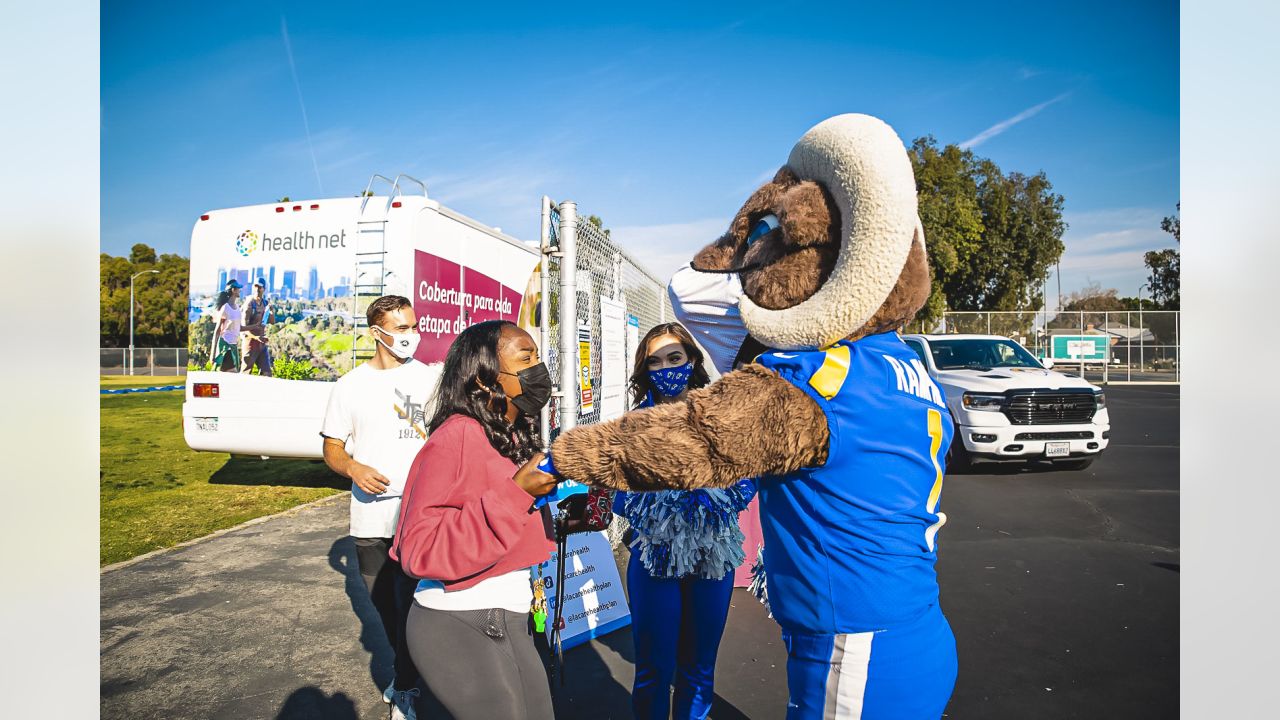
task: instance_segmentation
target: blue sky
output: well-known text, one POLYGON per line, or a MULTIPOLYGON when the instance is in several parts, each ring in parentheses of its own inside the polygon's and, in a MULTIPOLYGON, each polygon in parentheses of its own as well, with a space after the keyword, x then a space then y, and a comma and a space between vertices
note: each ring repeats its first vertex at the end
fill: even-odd
POLYGON ((1045 172, 1064 199, 1068 229, 1060 276, 1064 295, 1093 281, 1132 296, 1146 276, 1141 253, 1174 245, 1158 225, 1179 200, 1178 13, 1176 2, 1100 3, 807 3, 645 4, 641 10, 612 9, 603 4, 353 5, 349 3, 111 3, 102 8, 102 249, 121 256, 137 241, 186 256, 192 223, 207 210, 266 202, 356 195, 372 173, 406 173, 426 180, 433 198, 523 239, 536 239, 540 196, 576 200, 583 212, 601 215, 628 249, 664 276, 719 234, 749 193, 783 163, 796 139, 817 121, 841 112, 863 112, 885 118, 905 141, 930 133, 942 143, 966 143, 1007 171, 1045 172))

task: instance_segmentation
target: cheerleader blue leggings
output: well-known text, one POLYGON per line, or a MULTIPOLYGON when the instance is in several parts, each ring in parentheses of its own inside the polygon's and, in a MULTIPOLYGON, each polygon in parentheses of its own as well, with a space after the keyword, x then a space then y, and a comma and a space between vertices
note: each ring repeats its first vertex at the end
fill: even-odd
POLYGON ((939 607, 935 605, 924 617, 907 625, 879 631, 836 635, 813 635, 783 631, 783 641, 788 653, 787 675, 790 696, 786 720, 936 720, 941 717, 953 690, 958 668, 954 636, 939 607))
POLYGON ((708 716, 714 698, 713 681, 717 652, 726 622, 733 585, 733 572, 718 581, 698 578, 654 579, 640 561, 638 553, 632 553, 627 575, 636 660, 632 702, 635 717, 639 720, 666 720, 670 716, 677 720, 702 720, 708 716), (674 675, 674 715, 669 699, 674 675))

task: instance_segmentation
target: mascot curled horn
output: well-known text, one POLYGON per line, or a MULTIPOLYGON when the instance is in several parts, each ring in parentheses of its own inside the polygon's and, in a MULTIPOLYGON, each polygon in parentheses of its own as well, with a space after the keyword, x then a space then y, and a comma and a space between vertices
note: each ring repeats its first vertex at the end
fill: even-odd
POLYGON ((610 422, 573 429, 556 440, 550 451, 558 474, 593 485, 634 491, 726 487, 744 478, 758 478, 769 601, 788 649, 789 718, 939 718, 946 707, 958 672, 954 636, 941 610, 934 566, 936 534, 947 518, 939 511, 944 459, 954 431, 943 398, 912 350, 896 334, 927 301, 930 279, 912 168, 901 140, 886 123, 864 114, 833 116, 809 130, 794 147, 785 166, 745 202, 725 235, 697 253, 690 266, 698 272, 739 274, 742 287, 741 318, 751 337, 768 349, 754 360, 679 402, 633 412, 610 422))

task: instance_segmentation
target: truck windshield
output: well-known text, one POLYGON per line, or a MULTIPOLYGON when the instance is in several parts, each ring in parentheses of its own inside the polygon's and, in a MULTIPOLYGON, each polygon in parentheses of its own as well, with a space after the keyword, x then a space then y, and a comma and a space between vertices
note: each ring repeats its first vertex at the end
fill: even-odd
POLYGON ((956 369, 970 369, 987 370, 999 367, 1016 367, 1041 368, 1040 363, 1027 351, 1013 340, 981 339, 931 339, 929 343, 934 362, 939 370, 956 369))

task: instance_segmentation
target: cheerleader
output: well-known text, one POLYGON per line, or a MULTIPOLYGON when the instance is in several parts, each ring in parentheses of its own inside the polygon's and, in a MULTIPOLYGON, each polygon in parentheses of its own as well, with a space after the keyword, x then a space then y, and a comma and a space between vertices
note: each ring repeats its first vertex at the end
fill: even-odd
MULTIPOLYGON (((640 720, 706 719, 714 698, 713 681, 717 652, 727 617, 736 567, 744 561, 743 537, 737 518, 755 495, 754 483, 745 480, 727 489, 669 490, 639 493, 618 492, 613 511, 626 519, 631 528, 626 537, 631 553, 627 576, 636 662, 632 699, 634 716, 640 720), (674 683, 674 709, 670 690, 674 683)), ((651 329, 640 343, 630 383, 634 405, 638 408, 683 401, 688 390, 706 386, 709 381, 702 354, 687 330, 678 323, 664 323, 651 329)))

